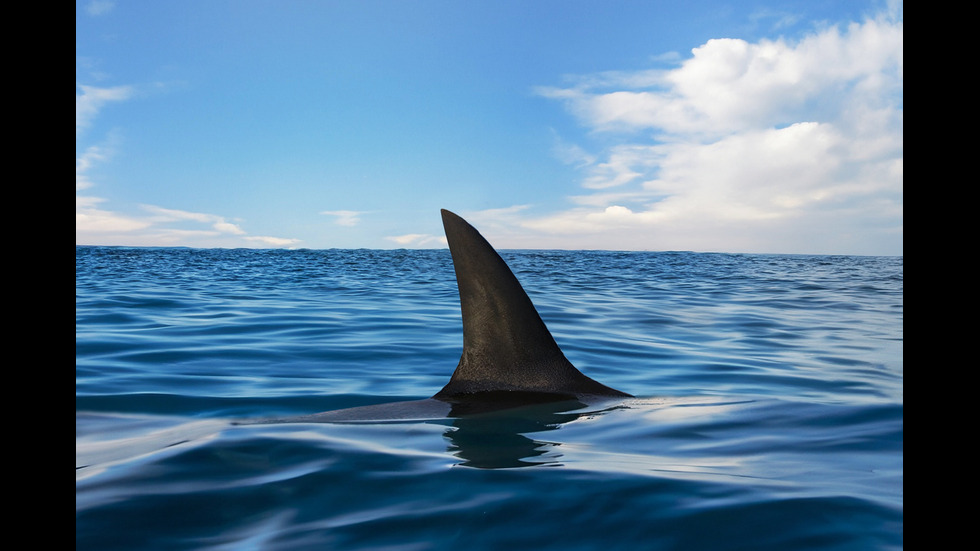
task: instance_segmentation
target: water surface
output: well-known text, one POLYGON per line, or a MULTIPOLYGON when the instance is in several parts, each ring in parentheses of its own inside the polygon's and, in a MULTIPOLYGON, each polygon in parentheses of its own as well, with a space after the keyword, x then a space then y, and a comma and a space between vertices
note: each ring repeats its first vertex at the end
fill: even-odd
POLYGON ((900 549, 903 545, 903 262, 901 257, 875 257, 561 251, 502 251, 568 358, 587 375, 637 397, 603 404, 547 406, 468 418, 376 424, 304 424, 231 426, 231 419, 300 414, 431 396, 447 382, 460 355, 462 339, 458 299, 449 250, 218 250, 76 247, 76 549, 508 549, 900 549))

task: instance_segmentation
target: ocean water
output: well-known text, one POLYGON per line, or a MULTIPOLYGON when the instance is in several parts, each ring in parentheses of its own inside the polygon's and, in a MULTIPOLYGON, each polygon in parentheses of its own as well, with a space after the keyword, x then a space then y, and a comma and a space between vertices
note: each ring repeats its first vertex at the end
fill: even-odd
POLYGON ((447 383, 461 352, 463 329, 449 250, 224 250, 76 247, 76 550, 307 550, 782 550, 815 549, 868 550, 903 548, 903 258, 897 257, 746 255, 667 252, 501 251, 569 359, 585 374, 636 397, 576 408, 544 406, 466 418, 381 423, 233 425, 235 419, 312 413, 346 407, 429 397, 447 383))

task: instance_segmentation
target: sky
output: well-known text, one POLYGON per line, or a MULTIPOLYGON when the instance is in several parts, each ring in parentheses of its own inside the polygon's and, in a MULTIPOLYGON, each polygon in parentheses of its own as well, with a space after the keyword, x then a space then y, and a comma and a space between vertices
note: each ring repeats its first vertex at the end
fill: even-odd
POLYGON ((439 209, 446 208, 468 219, 497 249, 584 249, 807 254, 903 255, 903 5, 900 1, 654 0, 81 0, 76 2, 76 245, 284 248, 445 248, 439 209))

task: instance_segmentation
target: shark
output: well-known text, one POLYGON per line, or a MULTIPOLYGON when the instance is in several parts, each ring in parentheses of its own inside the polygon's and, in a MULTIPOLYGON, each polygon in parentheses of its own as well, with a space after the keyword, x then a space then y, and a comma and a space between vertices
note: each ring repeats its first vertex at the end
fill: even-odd
POLYGON ((429 398, 361 406, 292 417, 239 420, 234 424, 307 423, 341 423, 456 418, 523 408, 529 411, 559 413, 610 400, 632 398, 630 394, 609 387, 585 375, 567 359, 512 270, 479 231, 460 216, 443 208, 441 216, 455 272, 461 308, 463 332, 463 350, 457 366, 446 385, 429 398))
POLYGON ((631 395, 607 386, 583 374, 564 355, 512 270, 483 236, 463 218, 447 210, 440 211, 453 262, 459 294, 463 329, 463 349, 457 366, 445 386, 429 398, 375 404, 286 417, 188 420, 182 417, 76 412, 76 480, 80 480, 100 474, 111 466, 170 451, 174 452, 211 441, 230 426, 305 423, 341 424, 419 422, 449 425, 445 433, 452 452, 466 465, 481 468, 519 467, 554 462, 554 444, 528 436, 549 431, 583 417, 590 418, 618 409, 631 409, 636 399, 631 395))

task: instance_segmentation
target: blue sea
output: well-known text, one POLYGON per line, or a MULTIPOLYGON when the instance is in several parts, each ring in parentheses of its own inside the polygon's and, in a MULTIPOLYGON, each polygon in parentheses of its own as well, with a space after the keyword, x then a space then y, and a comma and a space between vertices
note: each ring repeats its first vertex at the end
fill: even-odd
POLYGON ((462 349, 462 325, 452 261, 448 250, 272 250, 76 247, 76 550, 605 550, 880 550, 903 549, 903 257, 720 254, 675 252, 501 251, 568 358, 586 375, 636 397, 573 409, 529 408, 461 418, 377 423, 234 425, 233 420, 307 414, 347 407, 430 397, 449 381, 462 349))

